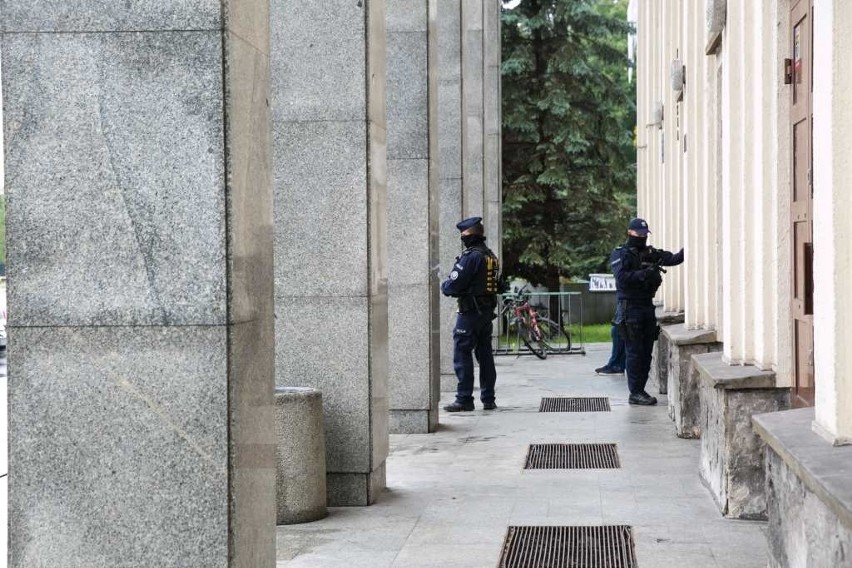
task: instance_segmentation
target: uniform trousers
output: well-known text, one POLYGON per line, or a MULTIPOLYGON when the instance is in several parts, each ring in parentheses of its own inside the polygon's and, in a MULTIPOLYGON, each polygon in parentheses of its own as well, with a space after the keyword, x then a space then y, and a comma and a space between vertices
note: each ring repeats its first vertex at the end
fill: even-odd
POLYGON ((454 335, 454 368, 458 381, 456 401, 462 404, 467 404, 473 402, 474 374, 473 356, 475 355, 480 367, 480 397, 483 402, 493 402, 495 398, 496 373, 492 349, 493 313, 489 312, 480 313, 475 310, 458 314, 454 335))

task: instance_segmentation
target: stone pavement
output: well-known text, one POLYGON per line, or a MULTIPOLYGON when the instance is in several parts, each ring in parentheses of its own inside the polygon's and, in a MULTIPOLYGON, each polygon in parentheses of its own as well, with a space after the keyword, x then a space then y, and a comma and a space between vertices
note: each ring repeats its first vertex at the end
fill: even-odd
MULTIPOLYGON (((392 436, 387 469, 388 489, 376 505, 363 508, 332 508, 327 519, 313 523, 277 528, 278 567, 492 567, 497 564, 508 525, 567 525, 630 524, 633 528, 638 563, 641 568, 764 568, 767 564, 765 524, 722 519, 698 477, 699 441, 676 439, 664 400, 655 408, 628 407, 625 378, 596 376, 592 370, 606 361, 609 344, 589 345, 587 356, 561 356, 542 361, 529 357, 498 357, 498 411, 485 414, 478 402, 475 413, 441 414, 438 433, 392 436), (622 469, 612 470, 523 471, 528 444, 551 442, 617 442, 622 469), (542 396, 609 396, 613 412, 579 413, 538 413, 542 396)), ((442 405, 452 399, 448 392, 442 405)))

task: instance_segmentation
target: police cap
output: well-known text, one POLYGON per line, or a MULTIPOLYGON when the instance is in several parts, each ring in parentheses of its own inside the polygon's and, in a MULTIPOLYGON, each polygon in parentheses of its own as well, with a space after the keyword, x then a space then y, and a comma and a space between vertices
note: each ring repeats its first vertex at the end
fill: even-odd
POLYGON ((462 232, 475 226, 482 223, 482 217, 471 217, 463 220, 459 222, 456 226, 459 231, 462 232))
POLYGON ((645 220, 640 218, 636 218, 631 220, 628 226, 628 230, 632 230, 643 236, 651 233, 645 220))

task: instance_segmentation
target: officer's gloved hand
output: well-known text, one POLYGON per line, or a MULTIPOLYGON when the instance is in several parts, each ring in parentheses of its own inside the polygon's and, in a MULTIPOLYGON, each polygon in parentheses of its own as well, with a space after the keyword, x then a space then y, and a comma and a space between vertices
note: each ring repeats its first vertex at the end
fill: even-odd
POLYGON ((644 282, 651 287, 658 286, 662 283, 662 276, 660 272, 654 267, 649 267, 644 269, 645 275, 644 282))

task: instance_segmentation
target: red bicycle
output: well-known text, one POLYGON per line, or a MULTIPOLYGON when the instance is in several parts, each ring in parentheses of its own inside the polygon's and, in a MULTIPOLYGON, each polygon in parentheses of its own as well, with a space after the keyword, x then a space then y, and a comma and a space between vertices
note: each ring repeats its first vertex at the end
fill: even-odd
POLYGON ((570 350, 571 346, 570 334, 561 326, 557 322, 541 316, 530 303, 530 293, 525 291, 527 284, 519 290, 516 288, 513 295, 504 297, 504 304, 501 315, 508 329, 515 329, 518 337, 535 356, 541 359, 546 359, 548 351, 554 351, 552 344, 556 341, 560 341, 564 338, 566 342, 565 350, 570 350))

